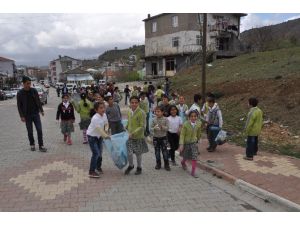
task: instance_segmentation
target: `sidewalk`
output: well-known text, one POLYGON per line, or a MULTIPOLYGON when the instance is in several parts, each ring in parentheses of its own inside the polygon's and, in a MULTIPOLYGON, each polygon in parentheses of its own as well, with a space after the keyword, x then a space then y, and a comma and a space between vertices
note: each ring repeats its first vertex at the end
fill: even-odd
POLYGON ((255 156, 254 161, 247 161, 243 159, 245 152, 244 148, 226 143, 223 145, 218 147, 215 152, 209 152, 205 149, 208 145, 206 140, 202 140, 202 146, 199 158, 199 165, 201 168, 209 171, 216 175, 225 179, 234 184, 236 180, 242 180, 244 181, 281 197, 289 200, 297 204, 300 204, 300 196, 299 192, 300 188, 300 160, 298 159, 286 156, 268 153, 259 151, 257 156, 255 156))

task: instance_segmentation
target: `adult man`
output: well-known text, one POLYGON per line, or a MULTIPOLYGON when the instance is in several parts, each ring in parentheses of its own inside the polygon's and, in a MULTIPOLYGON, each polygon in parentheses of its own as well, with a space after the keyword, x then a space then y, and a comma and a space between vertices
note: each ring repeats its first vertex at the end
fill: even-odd
POLYGON ((46 152, 48 150, 43 146, 43 141, 42 126, 39 113, 41 113, 43 117, 44 116, 44 112, 39 98, 37 90, 35 88, 31 88, 31 80, 28 76, 24 76, 22 81, 23 83, 23 89, 20 90, 17 95, 17 103, 19 114, 21 118, 21 121, 26 123, 26 126, 28 134, 28 138, 30 143, 31 151, 35 151, 35 143, 33 133, 33 128, 32 124, 33 122, 35 126, 37 131, 38 137, 39 150, 42 152, 46 152))

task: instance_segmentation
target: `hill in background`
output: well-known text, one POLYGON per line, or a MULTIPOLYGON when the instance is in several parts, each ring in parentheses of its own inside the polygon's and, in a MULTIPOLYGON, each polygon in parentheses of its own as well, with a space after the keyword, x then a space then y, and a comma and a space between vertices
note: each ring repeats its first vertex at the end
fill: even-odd
POLYGON ((135 45, 131 47, 130 48, 118 50, 119 49, 110 50, 105 52, 98 57, 98 60, 101 61, 106 61, 113 62, 113 61, 122 59, 123 60, 128 60, 128 57, 131 55, 135 55, 137 56, 137 60, 142 58, 145 54, 145 46, 143 45, 135 45))

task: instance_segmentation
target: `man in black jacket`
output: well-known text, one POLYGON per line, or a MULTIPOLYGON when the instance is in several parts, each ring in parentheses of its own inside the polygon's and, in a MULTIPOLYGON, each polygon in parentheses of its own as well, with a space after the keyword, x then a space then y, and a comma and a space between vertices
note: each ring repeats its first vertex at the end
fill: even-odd
POLYGON ((31 80, 28 76, 24 76, 22 81, 23 83, 23 89, 20 90, 17 94, 17 103, 19 114, 21 118, 21 121, 26 123, 26 126, 31 149, 33 151, 35 151, 35 143, 33 133, 33 127, 32 122, 35 126, 37 131, 38 137, 39 150, 42 152, 46 152, 48 150, 44 147, 43 142, 42 125, 39 113, 41 113, 43 117, 44 116, 44 112, 41 104, 37 90, 35 88, 31 88, 31 80))

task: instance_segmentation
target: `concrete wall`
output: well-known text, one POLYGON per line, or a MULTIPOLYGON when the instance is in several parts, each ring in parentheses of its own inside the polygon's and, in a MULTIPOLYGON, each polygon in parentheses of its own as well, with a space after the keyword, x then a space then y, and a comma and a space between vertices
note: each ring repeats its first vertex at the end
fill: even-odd
POLYGON ((0 72, 4 74, 10 76, 8 77, 12 77, 14 73, 14 62, 12 61, 1 61, 0 64, 0 72))

